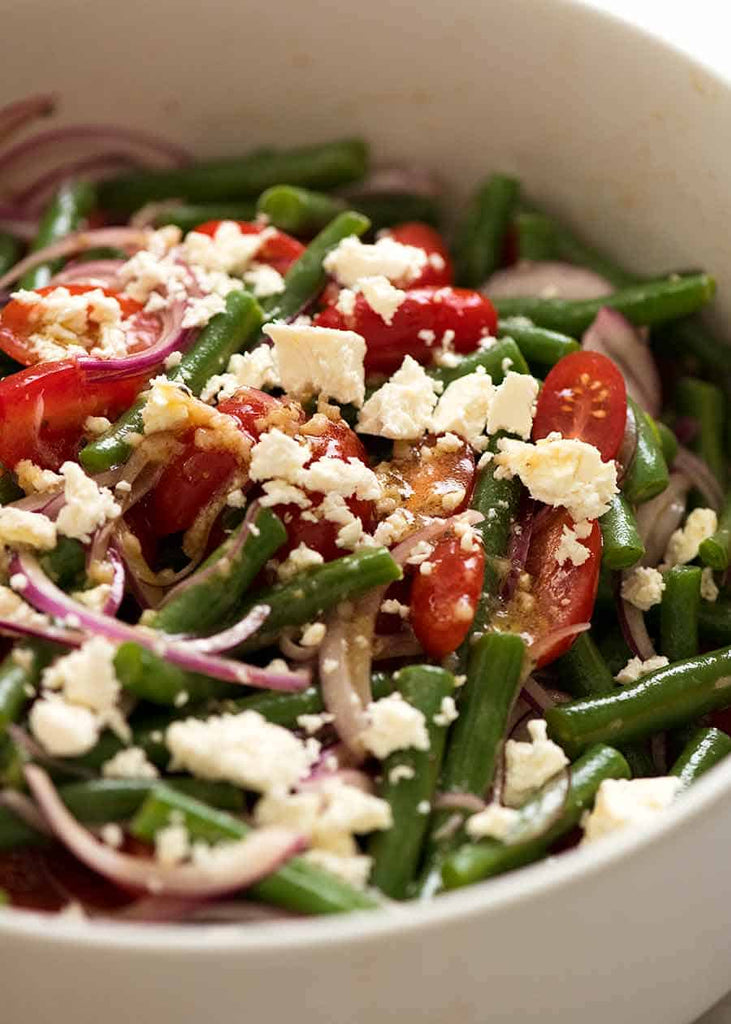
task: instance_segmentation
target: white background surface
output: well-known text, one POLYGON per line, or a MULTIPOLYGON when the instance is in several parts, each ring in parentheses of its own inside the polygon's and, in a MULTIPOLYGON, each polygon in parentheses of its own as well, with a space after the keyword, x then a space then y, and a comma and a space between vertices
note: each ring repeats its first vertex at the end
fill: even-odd
MULTIPOLYGON (((731 26, 731 3, 727 0, 694 0, 693 4, 674 0, 588 0, 596 6, 615 13, 646 28, 654 34, 660 35, 676 46, 692 53, 711 65, 726 77, 731 79, 731 48, 729 44, 729 30, 731 26)), ((696 1024, 731 1024, 731 993, 724 1000, 700 1019, 696 1024)), ((729 983, 731 984, 731 950, 730 959, 729 983)), ((727 130, 727 126, 719 126, 720 131, 727 130)))

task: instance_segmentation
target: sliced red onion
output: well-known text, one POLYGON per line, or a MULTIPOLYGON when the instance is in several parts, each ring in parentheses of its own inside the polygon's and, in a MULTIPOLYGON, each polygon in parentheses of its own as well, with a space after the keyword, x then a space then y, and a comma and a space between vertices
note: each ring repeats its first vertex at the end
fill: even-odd
POLYGON ((212 654, 226 652, 240 645, 255 633, 265 622, 271 610, 268 605, 255 605, 244 617, 228 629, 222 631, 203 638, 188 639, 184 641, 186 649, 200 653, 212 654))
MULTIPOLYGON (((621 630, 626 643, 634 655, 645 661, 656 656, 656 651, 648 633, 643 612, 633 604, 622 599, 618 588, 617 610, 621 630)), ((621 573, 616 575, 621 578, 621 573)))
MULTIPOLYGON (((380 599, 372 612, 371 631, 363 634, 356 630, 352 614, 347 614, 340 608, 334 609, 326 618, 326 633, 319 649, 319 674, 321 690, 325 707, 334 717, 334 726, 342 741, 359 761, 365 757, 365 751, 360 737, 368 722, 365 709, 370 700, 370 678, 366 679, 365 668, 371 646, 375 620, 380 604, 380 599), (356 647, 354 640, 356 635, 365 635, 368 645, 363 647, 364 657, 358 658, 358 665, 354 667, 352 660, 356 647)), ((383 588, 378 588, 379 598, 383 592, 383 588)))
POLYGON ((32 829, 44 835, 50 836, 51 832, 45 820, 31 799, 24 794, 12 789, 7 788, 0 791, 0 805, 9 810, 32 829))
POLYGON ((520 296, 533 296, 574 300, 591 299, 610 294, 614 289, 607 280, 589 269, 557 261, 530 261, 524 260, 508 268, 499 270, 490 277, 480 289, 488 298, 496 298, 520 296))
POLYGON ((695 417, 689 416, 681 416, 676 419, 673 425, 673 431, 679 443, 686 446, 694 441, 698 434, 700 427, 699 421, 695 417))
POLYGON ((684 473, 694 487, 699 491, 709 506, 717 511, 722 507, 724 499, 723 491, 718 481, 704 460, 680 444, 674 463, 674 468, 684 473))
POLYGON ((106 553, 106 560, 111 564, 113 573, 109 593, 102 609, 102 614, 112 617, 116 615, 124 597, 126 572, 124 563, 115 548, 109 548, 106 553))
POLYGON ((37 218, 24 218, 16 215, 6 214, 0 209, 0 231, 14 236, 25 242, 31 242, 36 236, 38 232, 38 222, 37 218))
POLYGON ((565 703, 569 698, 558 691, 547 689, 531 675, 524 680, 522 688, 522 696, 538 711, 543 713, 553 707, 558 703, 565 703))
POLYGON ((463 793, 452 792, 448 793, 438 793, 433 802, 433 808, 436 810, 457 810, 464 811, 470 814, 478 813, 484 810, 487 805, 486 801, 471 793, 463 793))
POLYGON ((107 382, 119 381, 149 372, 161 364, 174 351, 186 351, 195 339, 199 331, 189 328, 181 328, 186 308, 185 300, 175 303, 160 314, 161 324, 160 334, 155 342, 144 350, 118 358, 106 358, 87 356, 81 357, 77 360, 91 383, 102 378, 107 382))
POLYGON ((523 502, 521 511, 511 529, 507 557, 510 568, 503 582, 500 594, 502 600, 507 603, 512 598, 521 575, 524 571, 529 552, 532 535, 538 509, 535 501, 528 499, 523 502))
POLYGON ((639 506, 636 515, 639 532, 645 547, 645 554, 642 560, 643 565, 655 567, 662 559, 671 536, 680 525, 685 514, 688 493, 691 487, 690 480, 682 473, 674 472, 670 474, 669 483, 665 490, 649 501, 639 506))
POLYGON ((306 838, 295 832, 281 828, 264 828, 253 830, 243 841, 230 844, 231 852, 236 851, 236 856, 230 855, 227 860, 210 867, 188 864, 166 867, 149 860, 116 851, 98 840, 69 813, 46 771, 29 764, 24 770, 26 779, 37 804, 56 836, 70 852, 89 868, 114 882, 122 888, 176 897, 185 897, 202 900, 245 889, 271 874, 307 846, 306 838))
POLYGON ((148 232, 125 227, 109 227, 81 231, 67 236, 62 240, 30 254, 16 264, 0 278, 0 290, 5 288, 16 281, 28 271, 44 263, 101 247, 116 247, 124 249, 139 249, 145 246, 149 237, 148 232))
POLYGON ((585 631, 589 630, 591 625, 589 622, 581 622, 563 627, 554 631, 532 642, 529 646, 529 654, 531 659, 535 664, 539 661, 543 654, 556 644, 565 639, 570 637, 574 637, 585 631))
POLYGON ((637 446, 638 432, 636 419, 632 408, 628 405, 627 410, 623 440, 616 457, 617 469, 617 481, 621 484, 632 461, 635 455, 637 446))
POLYGON ((609 307, 602 307, 593 322, 582 337, 582 346, 585 350, 601 353, 613 360, 622 373, 630 396, 653 417, 658 415, 662 407, 661 385, 658 370, 648 346, 641 338, 637 329, 618 311, 609 307))
POLYGON ((47 625, 40 624, 36 625, 17 622, 11 619, 0 619, 0 635, 16 638, 32 638, 45 640, 65 646, 80 647, 84 640, 83 633, 57 626, 51 623, 47 625))
POLYGON ((50 199, 64 182, 79 177, 90 182, 98 182, 132 168, 139 166, 138 162, 132 159, 126 153, 111 153, 101 156, 94 156, 63 162, 59 166, 46 171, 24 188, 14 193, 14 200, 30 213, 40 215, 50 199))
POLYGON ((157 202, 150 202, 135 212, 128 222, 130 227, 139 228, 155 228, 160 221, 161 217, 173 212, 180 207, 182 201, 173 199, 157 202))
POLYGON ((10 103, 0 109, 0 143, 35 119, 52 115, 56 109, 57 99, 53 94, 45 93, 27 97, 21 100, 10 103))
POLYGON ((318 651, 317 647, 305 647, 295 641, 290 633, 286 631, 280 636, 279 643, 280 650, 286 658, 299 662, 305 662, 312 661, 317 655, 318 651))
POLYGON ((35 557, 27 552, 13 554, 10 571, 24 576, 26 581, 22 597, 38 610, 61 620, 71 620, 71 629, 102 636, 115 643, 134 642, 172 663, 188 671, 200 673, 229 683, 294 692, 306 688, 311 677, 307 670, 289 671, 276 671, 210 655, 191 649, 180 639, 167 640, 163 635, 142 627, 131 626, 118 620, 93 611, 75 601, 58 588, 43 572, 35 557))
POLYGON ((54 286, 60 286, 77 283, 86 283, 108 288, 116 289, 118 285, 118 273, 120 268, 125 262, 121 259, 108 259, 104 260, 80 260, 70 262, 52 278, 50 284, 54 286))

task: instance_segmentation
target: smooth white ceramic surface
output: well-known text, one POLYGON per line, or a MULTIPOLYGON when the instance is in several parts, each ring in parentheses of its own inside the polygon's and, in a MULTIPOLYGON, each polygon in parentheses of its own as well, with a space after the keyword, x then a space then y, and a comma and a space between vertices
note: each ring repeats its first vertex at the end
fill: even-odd
MULTIPOLYGON (((424 0, 418 7, 404 0, 271 2, 261 6, 169 0, 102 7, 87 0, 28 0, 4 10, 0 87, 3 100, 45 87, 61 91, 68 120, 102 118, 155 128, 208 154, 232 153, 263 142, 300 141, 362 131, 374 141, 380 158, 421 161, 441 171, 460 195, 489 167, 518 171, 532 194, 612 249, 629 265, 646 270, 692 263, 714 269, 720 281, 719 322, 731 312, 731 242, 725 225, 731 197, 727 166, 731 95, 728 85, 663 43, 589 8, 558 0, 424 0)), ((731 766, 720 766, 653 831, 607 842, 423 906, 347 919, 298 922, 238 931, 91 926, 8 913, 0 915, 0 1019, 3 1023, 67 1021, 82 1024, 262 1021, 423 1024, 513 1022, 688 1024, 728 989, 731 907, 727 852, 731 836, 731 766)))

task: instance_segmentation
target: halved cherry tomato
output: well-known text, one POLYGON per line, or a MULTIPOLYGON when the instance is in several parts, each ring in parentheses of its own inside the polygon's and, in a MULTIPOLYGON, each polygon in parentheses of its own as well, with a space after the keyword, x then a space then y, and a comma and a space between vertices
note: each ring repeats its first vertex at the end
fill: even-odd
POLYGON ((577 438, 596 447, 606 462, 617 455, 624 435, 627 409, 626 388, 621 372, 609 358, 600 353, 582 351, 569 354, 556 363, 547 376, 539 397, 533 425, 533 440, 541 439, 556 430, 566 438, 577 438))
POLYGON ((428 285, 439 286, 451 285, 453 281, 453 268, 448 249, 441 235, 432 227, 425 223, 415 221, 403 223, 386 229, 380 235, 390 237, 401 244, 423 249, 429 256, 434 257, 426 266, 418 277, 409 283, 409 288, 416 288, 428 285))
MULTIPOLYGON (((36 328, 33 319, 34 306, 17 300, 11 300, 0 313, 0 348, 17 361, 28 366, 41 362, 41 357, 28 345, 28 339, 36 328)), ((91 284, 71 284, 62 286, 72 295, 77 296, 93 291, 101 291, 107 296, 118 300, 124 319, 134 319, 130 332, 129 354, 145 350, 157 339, 160 331, 160 322, 157 315, 144 312, 140 303, 111 289, 91 284)), ((40 298, 55 291, 58 286, 48 286, 36 290, 40 298)))
POLYGON ((592 521, 590 534, 579 542, 589 551, 588 559, 578 566, 569 558, 560 566, 556 558, 565 527, 571 529, 576 524, 566 510, 545 507, 535 519, 525 570, 530 578, 530 587, 526 589, 519 586, 506 609, 497 613, 496 621, 503 621, 510 630, 528 636, 536 659, 536 668, 544 667, 569 649, 576 637, 576 633, 565 635, 571 627, 590 622, 598 585, 602 544, 598 521, 592 521))
MULTIPOLYGON (((265 240, 256 254, 256 262, 267 264, 284 276, 291 266, 304 252, 305 246, 295 238, 277 229, 269 228, 264 224, 252 222, 235 221, 242 234, 259 234, 266 230, 272 232, 265 240)), ((214 236, 222 221, 207 221, 193 229, 198 233, 214 236)))
POLYGON ((460 538, 451 527, 436 543, 428 561, 433 566, 427 575, 420 571, 415 574, 411 595, 411 623, 416 637, 431 657, 441 658, 457 649, 464 639, 473 621, 482 588, 484 572, 484 552, 480 544, 475 542, 465 552, 460 538))
POLYGON ((392 497, 396 507, 403 508, 416 515, 439 516, 451 515, 462 511, 469 506, 476 473, 474 456, 471 447, 464 440, 455 448, 439 446, 437 437, 430 436, 423 443, 413 446, 405 457, 396 458, 377 467, 376 472, 382 485, 385 498, 392 497), (461 492, 462 498, 456 501, 461 492))
POLYGON ((45 468, 56 469, 67 459, 75 459, 84 433, 84 422, 88 416, 106 416, 113 419, 130 406, 147 381, 147 375, 110 382, 101 377, 92 383, 88 382, 82 369, 75 360, 62 360, 27 368, 0 380, 0 462, 11 469, 22 459, 30 459, 45 468))
POLYGON ((356 331, 365 338, 367 346, 365 365, 367 371, 390 373, 398 368, 407 354, 424 363, 430 362, 435 348, 447 337, 456 351, 463 353, 474 351, 482 337, 495 333, 498 317, 491 302, 478 292, 459 288, 428 286, 407 291, 405 299, 396 311, 390 324, 371 308, 362 293, 356 296, 353 312, 348 316, 333 306, 316 315, 314 322, 319 326, 356 331))

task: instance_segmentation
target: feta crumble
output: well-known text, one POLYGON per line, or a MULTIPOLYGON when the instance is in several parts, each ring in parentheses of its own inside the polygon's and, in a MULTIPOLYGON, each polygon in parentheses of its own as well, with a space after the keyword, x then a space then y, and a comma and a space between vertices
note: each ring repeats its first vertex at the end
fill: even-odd
POLYGON ((432 414, 437 401, 437 385, 411 356, 406 356, 399 370, 365 402, 361 410, 356 429, 361 433, 377 435, 396 440, 412 440, 420 438, 430 427, 432 414))
POLYGON ((157 778, 159 774, 158 769, 148 759, 143 749, 133 746, 120 751, 102 765, 102 775, 106 778, 129 779, 137 779, 144 780, 157 778))
POLYGON ((577 523, 572 528, 565 524, 562 529, 562 534, 556 552, 556 562, 562 567, 567 560, 577 567, 584 564, 590 555, 590 549, 580 542, 589 536, 592 530, 592 525, 587 519, 577 523))
POLYGON ((531 742, 523 742, 510 739, 505 743, 505 779, 503 800, 506 806, 515 808, 520 806, 533 791, 539 788, 564 767, 569 764, 569 760, 560 746, 547 737, 547 723, 542 719, 534 719, 529 722, 527 727, 531 742))
POLYGON ((344 403, 352 403, 359 407, 363 404, 365 390, 364 361, 366 350, 365 340, 356 332, 306 325, 271 323, 263 328, 264 333, 271 338, 275 347, 281 385, 287 393, 298 396, 318 393, 344 403))
POLYGON ((449 384, 438 401, 432 420, 431 429, 436 433, 459 435, 474 447, 484 432, 488 421, 489 412, 495 391, 490 377, 481 367, 480 370, 456 379, 449 384))
POLYGON ((709 508, 696 508, 690 512, 683 527, 674 531, 670 538, 664 558, 664 564, 669 567, 686 564, 694 560, 698 555, 700 544, 715 533, 717 528, 717 515, 715 511, 709 508))
POLYGON ((667 657, 663 656, 654 656, 644 661, 638 657, 634 657, 629 660, 627 664, 615 677, 616 681, 625 684, 635 682, 642 677, 668 665, 669 663, 667 657))
POLYGON ((396 692, 380 700, 371 703, 365 708, 368 724, 361 734, 361 739, 366 749, 380 760, 397 750, 412 748, 420 750, 428 750, 430 745, 425 716, 421 711, 406 702, 400 693, 396 692))
POLYGON ((15 545, 24 544, 42 550, 49 550, 55 547, 57 530, 56 524, 43 514, 10 507, 2 507, 0 511, 0 545, 15 545))
POLYGON ((657 778, 621 779, 605 779, 601 784, 597 793, 592 811, 583 817, 582 826, 584 831, 583 842, 588 843, 629 827, 643 826, 653 821, 672 804, 681 787, 681 780, 675 777, 666 776, 657 778))
POLYGON ((539 388, 539 382, 530 375, 509 371, 496 390, 489 411, 487 426, 488 433, 492 435, 500 431, 505 431, 526 440, 530 438, 539 388))
POLYGON ((422 248, 402 244, 387 236, 381 237, 374 244, 364 243, 356 236, 348 236, 329 252, 323 262, 324 269, 336 279, 338 283, 353 290, 363 278, 382 276, 393 284, 406 286, 419 277, 429 261, 427 254, 422 248))
POLYGON ((58 515, 56 525, 59 533, 88 543, 93 533, 106 522, 118 518, 122 510, 115 500, 111 490, 105 487, 99 487, 94 480, 89 477, 78 464, 69 461, 62 464, 60 471, 64 481, 64 489, 65 503, 58 515))
POLYGON ((465 827, 468 834, 472 839, 493 838, 501 841, 506 838, 517 823, 520 817, 519 812, 512 808, 503 806, 497 803, 491 803, 483 810, 472 815, 467 819, 465 827))
POLYGON ((647 611, 652 607, 661 602, 665 586, 663 575, 657 569, 648 567, 638 566, 626 572, 623 576, 621 587, 621 598, 643 611, 647 611))

